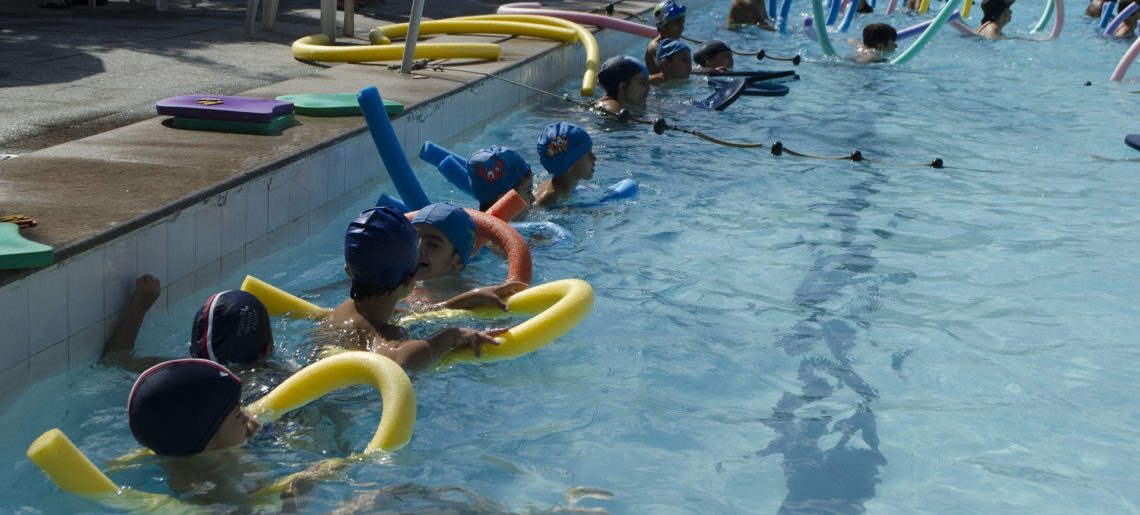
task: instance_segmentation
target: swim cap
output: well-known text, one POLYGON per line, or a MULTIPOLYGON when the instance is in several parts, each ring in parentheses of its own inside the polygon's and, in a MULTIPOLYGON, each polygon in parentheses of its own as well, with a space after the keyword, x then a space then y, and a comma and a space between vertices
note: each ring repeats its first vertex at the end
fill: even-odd
POLYGON ((463 209, 453 204, 444 202, 429 205, 420 210, 412 220, 413 224, 426 224, 434 227, 441 231, 454 247, 464 267, 467 265, 472 253, 476 236, 476 227, 470 215, 463 209))
POLYGON ((494 201, 500 196, 513 189, 524 176, 532 170, 528 162, 516 151, 507 147, 493 146, 489 149, 480 150, 471 155, 467 162, 466 168, 472 187, 472 191, 477 200, 483 205, 494 201))
POLYGON ((654 17, 657 27, 661 27, 667 23, 676 19, 685 17, 686 7, 676 3, 672 0, 665 0, 654 7, 654 17))
POLYGON ((162 456, 188 456, 201 453, 227 417, 239 405, 242 381, 223 366, 208 360, 186 358, 160 363, 143 372, 135 382, 128 400, 128 416, 131 432, 139 443, 162 456))
POLYGON ((981 5, 983 12, 983 22, 997 20, 1005 10, 1011 6, 1014 0, 983 0, 981 5))
POLYGON ((598 80, 609 97, 616 97, 619 85, 631 79, 638 73, 648 76, 648 70, 640 60, 626 55, 619 55, 610 58, 603 62, 599 69, 598 80))
POLYGON ((571 166, 592 149, 592 139, 586 131, 576 125, 565 122, 559 122, 548 125, 540 136, 537 143, 537 150, 541 164, 550 174, 556 177, 566 172, 571 166))
POLYGON ((414 274, 418 265, 418 235, 413 226, 402 213, 390 207, 385 206, 365 210, 351 223, 346 231, 344 248, 346 268, 354 283, 384 289, 399 285, 414 274))
POLYGON ((660 40, 656 50, 655 58, 659 62, 663 61, 681 52, 687 51, 691 51, 687 45, 680 41, 668 38, 665 38, 660 40))
POLYGON ((258 360, 272 344, 269 316, 264 305, 252 294, 239 290, 228 290, 213 294, 196 313, 193 322, 190 349, 191 356, 221 363, 249 364, 258 360))
POLYGON ((702 43, 692 55, 694 63, 698 65, 703 66, 708 60, 721 53, 727 51, 731 51, 730 47, 723 41, 713 39, 702 43))

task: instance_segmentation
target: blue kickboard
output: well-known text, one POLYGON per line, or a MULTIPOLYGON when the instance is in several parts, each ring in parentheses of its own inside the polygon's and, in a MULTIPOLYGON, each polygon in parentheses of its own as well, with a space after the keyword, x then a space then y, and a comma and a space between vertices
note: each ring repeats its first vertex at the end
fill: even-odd
POLYGON ((1136 150, 1140 150, 1140 134, 1130 134, 1125 137, 1125 143, 1129 146, 1136 150))

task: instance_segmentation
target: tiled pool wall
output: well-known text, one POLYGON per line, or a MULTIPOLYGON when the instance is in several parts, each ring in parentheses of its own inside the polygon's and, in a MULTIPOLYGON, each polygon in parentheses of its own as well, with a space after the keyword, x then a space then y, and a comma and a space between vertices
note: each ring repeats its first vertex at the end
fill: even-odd
MULTIPOLYGON (((295 156, 278 168, 227 191, 206 198, 191 207, 4 286, 0 290, 0 414, 6 411, 31 385, 95 363, 140 274, 151 274, 159 278, 164 288, 149 316, 160 315, 194 292, 217 285, 222 279, 245 273, 246 263, 297 243, 342 219, 341 212, 389 179, 366 129, 357 129, 331 145, 295 156)), ((539 93, 487 77, 438 99, 415 106, 393 121, 395 132, 414 167, 422 141, 449 142, 461 133, 537 99, 539 93)), ((547 89, 563 81, 580 78, 586 59, 580 45, 563 45, 501 72, 501 76, 533 87, 547 89)), ((595 33, 604 57, 636 42, 637 37, 608 30, 595 33)), ((186 313, 186 328, 190 326, 191 313, 186 313)))

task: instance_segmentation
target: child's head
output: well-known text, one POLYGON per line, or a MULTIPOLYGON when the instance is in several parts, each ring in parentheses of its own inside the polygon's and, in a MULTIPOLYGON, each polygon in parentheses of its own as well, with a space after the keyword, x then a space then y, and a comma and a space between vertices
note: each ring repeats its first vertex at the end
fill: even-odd
POLYGON ((622 105, 644 106, 648 93, 648 70, 640 60, 626 55, 619 55, 610 58, 603 62, 598 72, 598 81, 606 92, 606 96, 618 100, 622 105))
POLYGON ((691 51, 689 47, 680 40, 665 38, 660 41, 656 49, 656 58, 658 65, 666 79, 687 79, 690 75, 692 70, 691 51))
POLYGON ((589 179, 593 177, 594 164, 596 159, 592 151, 592 139, 586 131, 578 126, 567 122, 556 122, 548 125, 539 137, 537 143, 537 150, 541 164, 554 177, 566 176, 576 180, 589 179))
POLYGON ((533 176, 529 163, 516 151, 507 147, 493 146, 491 148, 479 150, 470 156, 467 162, 467 171, 474 195, 480 204, 480 211, 486 211, 503 195, 513 188, 526 201, 528 208, 534 203, 533 184, 533 176))
POLYGON ((678 4, 671 0, 665 0, 654 7, 654 17, 659 34, 665 38, 671 38, 675 39, 680 38, 684 30, 686 9, 684 5, 678 4))
POLYGON ((472 253, 476 236, 476 227, 470 215, 462 208, 449 203, 438 203, 429 205, 418 211, 412 222, 419 234, 419 259, 416 278, 422 280, 457 274, 466 266, 472 253))
POLYGON ((190 354, 195 358, 206 359, 220 363, 250 364, 269 356, 273 349, 273 340, 268 312, 263 304, 252 294, 239 290, 228 290, 213 294, 195 314, 190 345, 190 354))
POLYGON ((405 286, 404 296, 411 291, 419 261, 419 240, 416 230, 403 214, 390 207, 385 206, 365 210, 351 223, 346 231, 344 249, 346 270, 352 282, 350 297, 359 300, 392 293, 405 286))
POLYGON ((882 23, 873 23, 865 26, 863 30, 863 44, 866 48, 880 51, 889 52, 894 51, 897 47, 897 31, 892 26, 882 23))
POLYGON ((179 359, 158 364, 143 372, 135 382, 128 400, 128 419, 131 432, 139 443, 161 456, 181 457, 194 455, 205 451, 226 449, 240 445, 256 431, 258 425, 239 405, 242 381, 223 366, 208 360, 196 359, 179 359))
POLYGON ((734 59, 731 48, 723 41, 713 39, 705 42, 700 45, 693 55, 693 62, 699 66, 707 68, 717 68, 732 69, 734 66, 734 59))
POLYGON ((1012 16, 1012 12, 1010 8, 1014 0, 983 0, 982 5, 983 16, 982 23, 993 22, 1003 25, 1009 22, 1012 16))

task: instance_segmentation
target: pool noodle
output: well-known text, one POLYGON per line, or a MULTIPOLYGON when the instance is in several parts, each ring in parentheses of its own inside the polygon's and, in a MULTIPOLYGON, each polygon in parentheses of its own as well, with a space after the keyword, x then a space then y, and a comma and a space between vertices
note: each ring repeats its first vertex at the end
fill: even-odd
POLYGON ((1055 6, 1055 16, 1053 28, 1049 36, 1046 40, 1055 40, 1061 35, 1064 26, 1065 16, 1064 0, 1054 0, 1055 6))
POLYGON ((1098 26, 1100 29, 1106 27, 1110 20, 1112 15, 1112 11, 1116 3, 1107 1, 1102 5, 1101 17, 1098 26))
POLYGON ((451 183, 464 192, 470 195, 474 195, 471 184, 470 178, 467 173, 466 162, 467 161, 454 155, 449 155, 439 164, 438 169, 443 176, 451 183))
POLYGON ((902 64, 908 61, 924 48, 937 33, 940 28, 951 18, 957 8, 961 4, 962 0, 949 0, 941 9, 930 25, 907 50, 892 60, 890 64, 902 64))
MULTIPOLYGON (((827 56, 835 56, 836 54, 827 33, 825 24, 814 24, 815 31, 823 53, 827 56)), ((812 0, 812 10, 814 19, 825 19, 823 11, 822 0, 812 0)))
POLYGON ((830 26, 835 24, 838 18, 838 15, 840 11, 841 0, 831 0, 828 5, 827 25, 830 26))
MULTIPOLYGON (((790 7, 792 0, 783 0, 781 4, 780 13, 779 33, 783 34, 787 34, 787 19, 790 11, 790 7)), ((822 19, 822 15, 820 18, 822 19)))
POLYGON ((655 38, 658 34, 657 28, 646 25, 608 16, 582 12, 548 9, 543 9, 539 3, 518 3, 516 4, 507 4, 499 6, 496 12, 500 14, 524 14, 548 16, 578 23, 611 29, 648 38, 655 38))
POLYGON ((814 24, 811 16, 805 16, 803 22, 804 32, 809 38, 814 41, 818 41, 819 36, 818 36, 813 27, 814 24))
POLYGON ((613 185, 608 188, 609 192, 604 195, 602 201, 631 198, 638 193, 638 182, 631 178, 626 178, 613 185))
POLYGON ((1121 25, 1125 19, 1137 11, 1140 7, 1136 2, 1133 2, 1120 12, 1108 25, 1102 35, 1111 37, 1114 33, 1119 25, 1121 25))
POLYGON ((767 4, 768 6, 767 12, 769 16, 771 16, 777 13, 778 5, 778 0, 768 0, 767 4))
POLYGON ((1032 30, 1031 32, 1040 32, 1053 14, 1055 7, 1054 0, 1047 0, 1045 8, 1039 20, 1032 30))
POLYGON ((839 32, 843 33, 847 33, 856 15, 857 8, 860 0, 850 0, 846 13, 840 25, 839 32))
POLYGON ((382 99, 376 87, 371 86, 361 90, 357 97, 358 101, 375 145, 398 193, 405 204, 413 210, 419 210, 431 203, 428 199, 412 170, 402 149, 384 107, 382 99))
POLYGON ((422 146, 419 155, 420 159, 434 166, 438 167, 445 157, 454 156, 458 159, 463 159, 453 152, 446 148, 436 144, 431 141, 425 141, 422 146))
POLYGON ((970 14, 973 3, 973 0, 964 0, 963 6, 961 12, 961 19, 969 19, 970 14))
POLYGON ((929 0, 921 0, 919 5, 918 12, 918 13, 923 14, 927 13, 929 8, 929 0))
POLYGON ((897 0, 889 0, 887 8, 885 14, 888 15, 894 14, 893 13, 897 5, 897 0))
MULTIPOLYGON (((900 41, 920 34, 933 23, 934 19, 930 19, 897 31, 897 36, 896 41, 900 41)), ((955 11, 947 22, 952 22, 960 18, 959 12, 955 11)), ((973 31, 967 28, 972 35, 973 31)))
POLYGON ((395 209, 401 213, 406 213, 410 211, 404 203, 386 193, 382 193, 378 199, 375 205, 377 207, 387 206, 395 209))
POLYGON ((1111 81, 1117 82, 1121 81, 1131 65, 1140 53, 1140 37, 1138 37, 1125 53, 1117 65, 1110 77, 1111 81))

